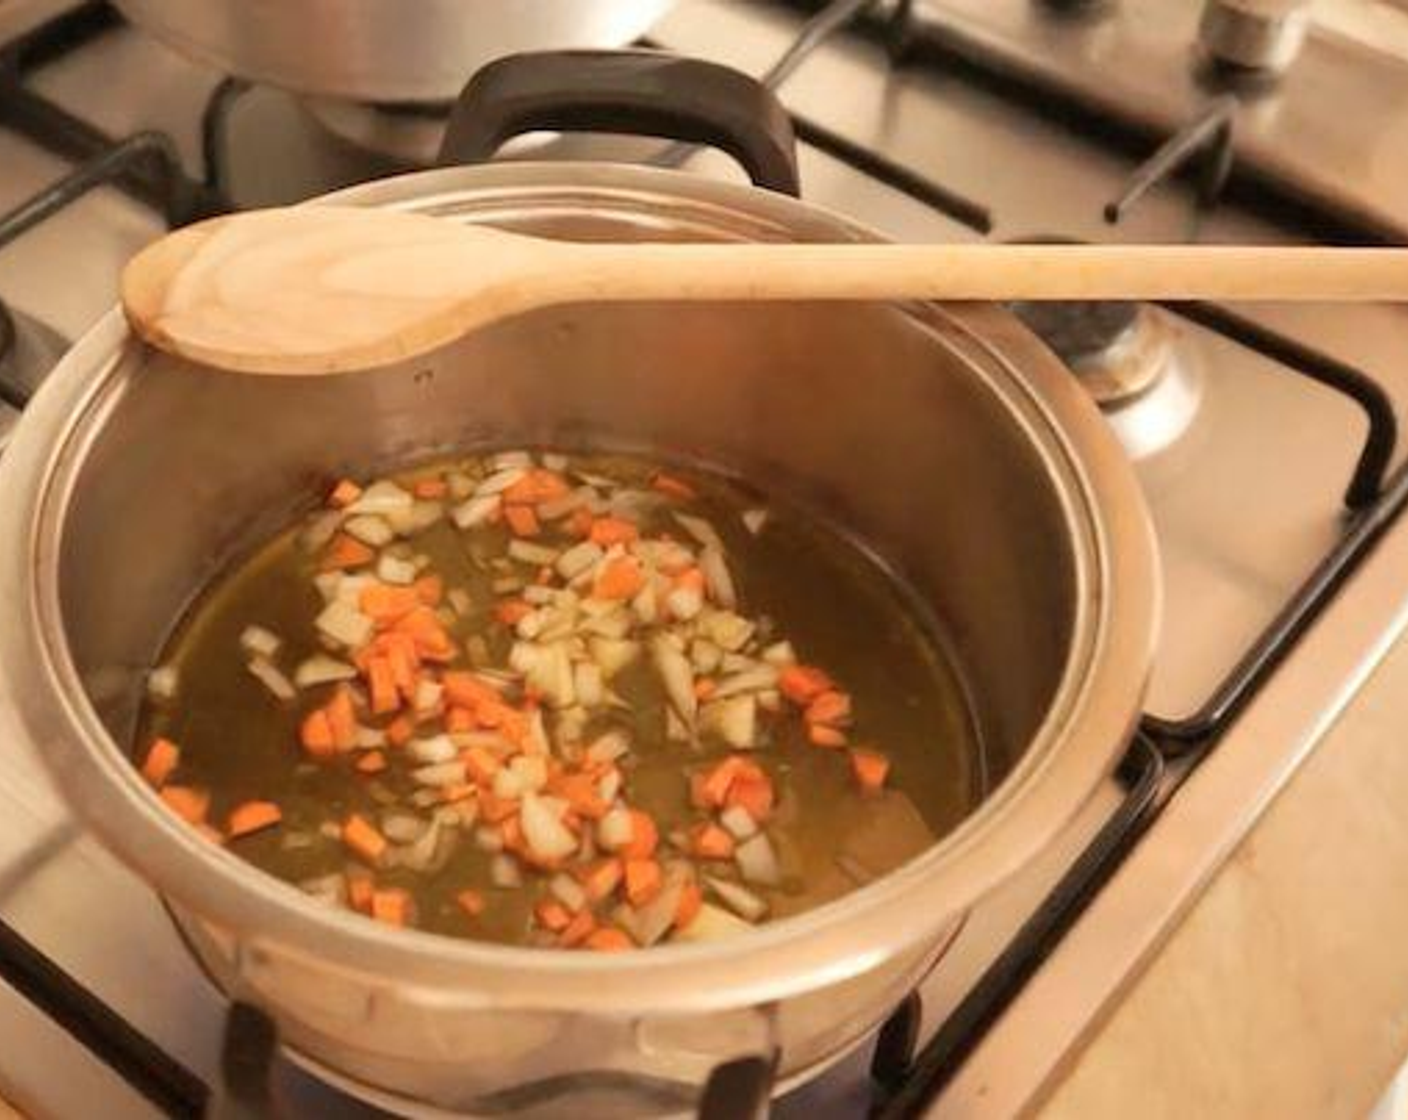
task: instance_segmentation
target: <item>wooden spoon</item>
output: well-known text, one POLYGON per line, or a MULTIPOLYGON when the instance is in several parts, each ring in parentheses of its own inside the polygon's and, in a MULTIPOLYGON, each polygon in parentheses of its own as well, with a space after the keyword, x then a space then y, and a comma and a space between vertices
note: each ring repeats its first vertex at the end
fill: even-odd
POLYGON ((368 368, 429 351, 492 321, 537 307, 574 302, 654 300, 872 300, 876 299, 1029 300, 1231 299, 1236 300, 1394 300, 1408 297, 1408 250, 1384 248, 1020 245, 570 243, 545 240, 398 210, 307 206, 240 213, 185 227, 144 248, 128 265, 122 279, 123 304, 136 333, 157 347, 210 366, 268 374, 328 374, 368 368))

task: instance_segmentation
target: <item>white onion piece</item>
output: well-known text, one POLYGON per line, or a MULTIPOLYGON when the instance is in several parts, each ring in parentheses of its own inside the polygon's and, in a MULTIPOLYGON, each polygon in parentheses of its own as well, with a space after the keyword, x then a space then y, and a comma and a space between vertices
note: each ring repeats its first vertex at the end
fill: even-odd
POLYGON ((790 642, 784 640, 774 643, 763 650, 761 656, 763 660, 779 668, 794 664, 796 660, 795 652, 790 642))
POLYGON ((550 753, 551 748, 542 711, 539 709, 534 711, 529 718, 527 733, 524 749, 526 753, 534 755, 546 755, 550 753))
POLYGON ((698 615, 703 606, 703 594, 695 587, 676 587, 666 595, 666 606, 672 616, 681 620, 688 621, 698 615))
POLYGON ((604 553, 600 546, 591 541, 583 541, 567 549, 556 559, 556 571, 565 579, 570 580, 592 568, 602 559, 604 553))
POLYGON ((513 889, 522 885, 523 877, 521 868, 517 860, 512 856, 502 851, 494 855, 490 863, 490 878, 495 886, 506 889, 513 889))
POLYGON ((560 453, 553 453, 549 452, 542 455, 542 463, 545 468, 560 473, 566 470, 569 464, 567 456, 560 453))
POLYGON ((363 750, 379 749, 386 746, 388 740, 385 732, 375 728, 358 725, 355 730, 354 737, 354 745, 356 749, 363 750))
POLYGON ((547 783, 548 773, 546 758, 541 755, 521 755, 512 759, 508 766, 509 771, 517 775, 525 791, 538 792, 547 783))
POLYGON ((778 678, 778 670, 773 666, 764 664, 721 679, 710 699, 724 699, 731 696, 763 691, 775 688, 778 678))
POLYGON ((346 905, 346 884, 344 875, 332 874, 304 880, 298 884, 300 889, 314 900, 325 905, 342 906, 346 905))
POLYGON ((699 566, 705 577, 706 585, 711 598, 722 606, 731 610, 737 605, 736 589, 722 552, 715 548, 704 548, 699 556, 699 566))
POLYGON ((630 739, 626 732, 618 728, 614 728, 603 733, 596 738, 586 747, 586 757, 590 762, 597 763, 613 762, 630 752, 630 739))
POLYGON ((597 791, 602 800, 609 803, 614 801, 620 793, 624 778, 619 770, 613 769, 602 775, 597 784, 597 791))
POLYGON ((706 548, 711 548, 720 552, 724 550, 722 539, 711 523, 702 518, 675 511, 674 518, 698 543, 706 548))
POLYGON ((757 833, 758 829, 757 823, 749 812, 741 805, 733 805, 724 809, 719 815, 719 823, 738 840, 745 840, 757 833))
POLYGON ((341 645, 352 648, 360 647, 370 639, 374 631, 374 621, 338 597, 330 602, 316 618, 315 625, 318 630, 341 645))
MULTIPOLYGON (((698 626, 701 634, 728 652, 735 653, 744 647, 755 631, 755 625, 745 618, 727 610, 704 611, 700 616, 698 626)), ((728 668, 729 664, 726 660, 723 667, 728 668)))
POLYGON ((781 694, 776 688, 758 693, 756 699, 760 709, 768 712, 775 713, 782 710, 782 699, 781 694))
POLYGON ((459 529, 470 529, 488 522, 499 510, 502 504, 502 498, 496 493, 472 498, 451 510, 451 519, 459 529))
POLYGON ((719 940, 751 931, 753 927, 729 911, 706 902, 701 907, 693 921, 685 928, 676 932, 673 939, 684 942, 702 942, 719 940))
POLYGON ((508 768, 502 768, 495 772, 492 781, 492 791, 495 797, 501 800, 518 800, 527 791, 522 775, 508 768))
POLYGON ((576 850, 577 844, 576 838, 551 809, 549 800, 530 792, 524 795, 520 815, 524 841, 539 859, 549 862, 564 858, 576 850))
POLYGON ((525 586, 525 580, 520 576, 496 577, 491 583, 491 590, 497 595, 511 594, 520 590, 525 586))
POLYGON ((383 515, 410 508, 415 503, 413 495, 390 480, 380 480, 367 487, 354 503, 348 506, 346 512, 350 515, 362 515, 366 514, 383 515))
POLYGON ((646 625, 652 625, 656 623, 659 617, 659 612, 657 598, 654 587, 648 582, 631 601, 631 608, 640 622, 646 625))
POLYGON ((633 836, 633 827, 629 812, 623 808, 613 808, 602 816, 597 826, 597 840, 602 847, 610 851, 616 851, 630 844, 633 836))
POLYGON ((379 548, 390 543, 395 537, 395 533, 386 520, 377 516, 364 515, 350 518, 343 527, 348 534, 368 545, 379 548))
MULTIPOLYGON (((593 635, 613 639, 625 639, 633 629, 634 621, 627 610, 613 603, 614 609, 608 613, 588 617, 576 627, 580 633, 589 636, 593 635)), ((595 601, 589 599, 584 601, 584 606, 595 601)))
POLYGON ((469 614, 473 607, 473 601, 470 595, 462 588, 452 588, 447 592, 446 597, 449 604, 456 613, 462 616, 469 614))
POLYGON ((667 635, 661 634, 651 640, 652 659, 663 683, 670 706, 687 729, 693 728, 697 712, 697 700, 694 693, 694 680, 691 665, 677 644, 667 635))
POLYGON ((491 467, 495 470, 503 470, 511 468, 530 468, 534 465, 531 453, 526 450, 512 450, 495 453, 489 461, 491 467))
POLYGON ((280 701, 285 702, 295 699, 296 691, 289 679, 271 663, 260 657, 256 657, 247 662, 247 669, 255 677, 280 701))
POLYGON ((484 825, 476 829, 474 833, 474 843, 480 850, 490 853, 501 852, 504 848, 504 838, 501 829, 495 825, 484 825))
POLYGON ((440 520, 444 515, 445 510, 441 503, 432 501, 415 501, 407 509, 391 511, 385 514, 386 521, 397 534, 406 537, 411 536, 426 529, 440 520))
POLYGON ((749 922, 757 922, 767 913, 767 903, 751 891, 739 884, 727 880, 705 875, 705 883, 735 914, 749 922))
POLYGON ((588 901, 585 889, 574 878, 564 873, 558 873, 549 881, 549 891, 570 910, 576 912, 586 907, 588 901))
POLYGON ((641 647, 639 642, 628 640, 595 636, 588 639, 587 646, 591 657, 601 669, 604 677, 609 680, 636 660, 640 653, 641 647))
POLYGON ((712 700, 701 709, 699 723, 701 731, 715 733, 730 746, 740 749, 749 749, 756 746, 756 699, 750 695, 741 695, 719 700, 712 700))
POLYGON ((508 545, 508 555, 515 560, 537 567, 550 566, 555 564, 560 555, 559 550, 516 537, 508 545))
POLYGON ((407 813, 388 812, 381 817, 381 830, 387 839, 395 843, 404 844, 412 843, 421 837, 431 824, 423 818, 407 813))
POLYGON ((418 682, 414 698, 413 706, 417 713, 431 713, 440 705, 443 693, 443 685, 424 677, 418 682))
POLYGON ((667 705, 665 710, 666 720, 666 739, 673 742, 689 742, 692 737, 690 728, 685 725, 673 707, 667 705))
POLYGON ((419 784, 429 787, 441 787, 460 784, 465 781, 465 766, 462 761, 454 760, 421 767, 412 771, 411 776, 419 784))
POLYGON ((437 735, 429 738, 413 739, 407 746, 408 752, 419 762, 425 764, 436 764, 449 761, 458 757, 459 749, 447 735, 437 735))
POLYGON ((505 490, 519 481, 525 476, 527 472, 524 466, 513 466, 499 470, 478 484, 475 490, 475 497, 479 498, 499 495, 505 490))
POLYGON ((769 511, 764 508, 754 508, 746 510, 741 513, 741 520, 747 530, 755 536, 761 533, 769 517, 769 511))
POLYGON ((339 597, 338 592, 345 573, 336 570, 326 572, 320 572, 312 578, 314 584, 325 603, 339 597))
POLYGON ((462 471, 452 471, 446 475, 445 479, 449 495, 456 501, 462 501, 472 493, 476 482, 467 474, 462 471))
POLYGON ((150 698, 156 701, 168 701, 175 698, 179 689, 179 673, 176 667, 171 665, 164 665, 151 670, 147 677, 147 692, 150 698))
POLYGON ((768 886, 776 886, 781 880, 781 873, 776 854, 769 838, 763 833, 759 833, 736 847, 735 858, 743 878, 747 881, 768 886))
POLYGON ((602 669, 594 662, 579 662, 574 667, 574 688, 578 702, 589 708, 600 706, 604 698, 604 686, 602 669))
POLYGON ((324 655, 319 654, 306 659, 297 666, 294 673, 294 683, 300 688, 308 688, 327 683, 356 679, 357 671, 355 667, 343 661, 324 655))
POLYGON ((549 499, 538 504, 535 510, 540 520, 552 521, 561 519, 587 503, 592 493, 588 488, 578 488, 556 498, 549 499))
POLYGON ((378 578, 389 584, 404 586, 412 584, 417 576, 417 569, 414 563, 389 554, 382 554, 378 561, 376 570, 378 578))
POLYGON ((274 658, 282 644, 282 638, 262 626, 248 625, 242 632, 239 639, 240 646, 250 656, 263 658, 267 660, 274 658))

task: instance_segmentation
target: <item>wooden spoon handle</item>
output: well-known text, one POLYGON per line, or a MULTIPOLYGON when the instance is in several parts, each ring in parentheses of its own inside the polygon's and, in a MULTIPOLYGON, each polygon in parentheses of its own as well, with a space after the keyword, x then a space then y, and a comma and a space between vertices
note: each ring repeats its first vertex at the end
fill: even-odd
POLYGON ((1376 248, 1192 246, 774 244, 712 245, 650 245, 573 247, 581 262, 557 278, 572 298, 797 299, 1118 300, 1202 299, 1287 301, 1408 300, 1408 249, 1376 248))

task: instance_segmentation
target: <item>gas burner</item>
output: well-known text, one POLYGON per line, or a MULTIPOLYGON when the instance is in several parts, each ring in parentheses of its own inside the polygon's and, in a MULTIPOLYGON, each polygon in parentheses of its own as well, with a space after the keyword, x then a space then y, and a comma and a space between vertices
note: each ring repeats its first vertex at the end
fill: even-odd
POLYGON ((1168 314, 1150 305, 1130 302, 1021 302, 1012 304, 1012 311, 1064 361, 1099 405, 1130 455, 1137 459, 1153 455, 1178 439, 1193 420, 1202 394, 1197 362, 1168 314))
POLYGON ((67 349, 69 343, 56 332, 39 321, 12 309, 0 301, 0 449, 6 444, 19 415, 43 379, 67 349))

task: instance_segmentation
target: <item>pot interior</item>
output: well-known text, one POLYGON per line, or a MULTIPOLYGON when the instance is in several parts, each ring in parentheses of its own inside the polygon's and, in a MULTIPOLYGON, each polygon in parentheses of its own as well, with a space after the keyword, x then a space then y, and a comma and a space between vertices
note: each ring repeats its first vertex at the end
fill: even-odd
MULTIPOLYGON (((455 449, 533 445, 620 448, 713 464, 809 506, 862 540, 929 610, 967 689, 981 754, 969 767, 992 789, 1021 757, 1053 700, 1069 657, 1079 594, 1071 514, 1062 499, 1058 444, 1021 390, 1020 377, 980 335, 986 328, 1017 329, 994 309, 944 310, 860 304, 642 305, 555 308, 504 322, 422 360, 362 375, 291 380, 207 372, 130 348, 95 400, 60 547, 60 593, 68 643, 91 698, 118 743, 130 741, 144 674, 184 610, 205 585, 333 477, 455 449)), ((635 207, 560 205, 543 198, 510 216, 487 203, 473 214, 532 232, 588 238, 787 236, 789 231, 699 219, 671 226, 643 219, 635 207)))

